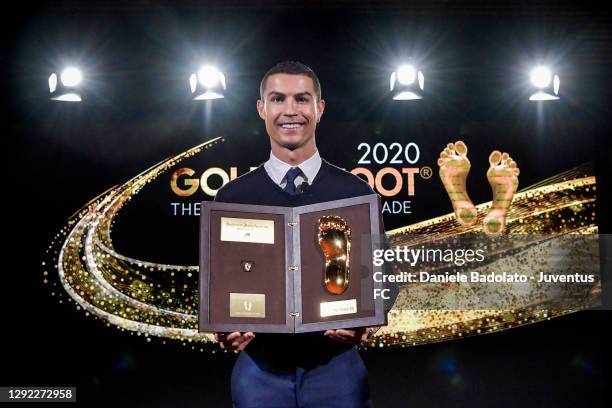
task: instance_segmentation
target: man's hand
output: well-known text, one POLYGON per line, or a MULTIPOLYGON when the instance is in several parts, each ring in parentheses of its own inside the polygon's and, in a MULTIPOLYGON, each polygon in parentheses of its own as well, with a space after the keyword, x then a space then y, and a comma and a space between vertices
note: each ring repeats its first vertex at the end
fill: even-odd
POLYGON ((369 336, 377 330, 377 328, 363 328, 353 328, 330 330, 325 331, 324 335, 333 339, 337 341, 353 345, 357 345, 364 341, 368 339, 369 336))
POLYGON ((252 332, 247 332, 243 333, 239 332, 233 332, 231 333, 215 333, 215 339, 219 342, 221 349, 234 350, 238 350, 242 351, 256 335, 252 332))

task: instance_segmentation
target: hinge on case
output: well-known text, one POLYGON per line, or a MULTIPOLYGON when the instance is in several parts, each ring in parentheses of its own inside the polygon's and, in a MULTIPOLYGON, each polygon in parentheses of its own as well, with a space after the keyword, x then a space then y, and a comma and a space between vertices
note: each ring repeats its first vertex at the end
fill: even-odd
POLYGON ((288 222, 288 226, 292 227, 297 225, 297 222, 288 222))
POLYGON ((297 317, 299 316, 299 312, 292 312, 288 314, 293 317, 297 317))
POLYGON ((296 266, 290 266, 289 269, 290 271, 294 271, 298 270, 298 267, 296 266))

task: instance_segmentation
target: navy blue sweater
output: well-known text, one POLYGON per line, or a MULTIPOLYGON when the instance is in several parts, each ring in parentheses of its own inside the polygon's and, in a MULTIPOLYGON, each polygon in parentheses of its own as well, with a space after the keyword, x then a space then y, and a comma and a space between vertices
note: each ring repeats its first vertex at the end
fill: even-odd
MULTIPOLYGON (((366 195, 374 193, 370 186, 360 178, 323 160, 322 166, 306 192, 300 194, 292 195, 286 192, 269 177, 263 165, 226 184, 217 193, 215 201, 231 203, 293 207, 341 199, 366 195)), ((299 334, 276 334, 258 333, 245 350, 249 356, 263 368, 271 370, 284 370, 299 367, 312 368, 325 363, 338 354, 353 347, 325 337, 322 332, 299 334)))

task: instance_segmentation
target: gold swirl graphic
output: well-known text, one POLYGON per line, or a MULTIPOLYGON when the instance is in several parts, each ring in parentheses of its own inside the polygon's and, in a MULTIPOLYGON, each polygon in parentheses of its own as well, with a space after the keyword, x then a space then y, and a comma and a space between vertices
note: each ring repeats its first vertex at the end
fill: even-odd
MULTIPOLYGON (((214 342, 212 335, 198 332, 198 266, 160 264, 132 258, 115 252, 112 244, 111 232, 114 220, 125 205, 147 185, 182 161, 212 147, 224 139, 217 137, 157 164, 119 186, 114 186, 88 203, 70 218, 61 231, 56 234, 46 253, 53 259, 49 264, 44 262, 43 283, 49 284, 49 267, 56 267, 62 291, 52 285, 52 295, 58 296, 61 303, 64 291, 85 313, 104 320, 109 325, 144 336, 150 341, 152 336, 174 339, 195 346, 214 342)), ((502 330, 555 317, 579 310, 554 308, 555 302, 542 303, 538 309, 510 310, 439 310, 409 309, 416 303, 402 286, 395 305, 389 313, 389 324, 364 343, 364 347, 408 346, 453 339, 502 330)), ((515 195, 512 206, 507 215, 507 233, 512 234, 597 234, 595 219, 595 178, 578 168, 525 189, 515 195)), ((446 237, 481 231, 482 223, 466 228, 456 224, 453 213, 387 232, 392 247, 418 245, 427 236, 446 237)), ((479 218, 483 217, 492 204, 488 202, 477 206, 479 218)))

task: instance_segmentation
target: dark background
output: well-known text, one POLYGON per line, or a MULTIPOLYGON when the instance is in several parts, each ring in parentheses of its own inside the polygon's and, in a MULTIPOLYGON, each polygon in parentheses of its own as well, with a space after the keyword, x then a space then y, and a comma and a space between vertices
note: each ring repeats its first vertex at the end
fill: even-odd
MULTIPOLYGON (((599 233, 610 233, 610 96, 609 75, 612 62, 612 32, 607 9, 590 3, 500 2, 491 3, 445 2, 186 2, 164 3, 154 2, 56 2, 48 4, 19 3, 20 8, 2 13, 0 74, 3 82, 4 150, 4 215, 2 359, 0 385, 75 385, 82 406, 229 406, 229 381, 234 355, 194 351, 191 344, 151 341, 109 327, 53 297, 42 282, 41 265, 45 248, 70 215, 109 186, 122 183, 162 159, 222 133, 228 142, 214 155, 203 156, 203 167, 239 162, 242 171, 265 160, 269 152, 264 127, 255 111, 259 80, 268 67, 281 60, 297 59, 311 66, 320 77, 328 107, 317 133, 322 156, 349 169, 356 166, 358 142, 416 142, 421 148, 422 164, 434 167, 437 154, 447 142, 461 138, 469 145, 473 174, 467 182, 475 203, 490 200, 490 187, 481 181, 491 149, 508 149, 520 165, 522 187, 591 160, 597 169, 599 233), (89 75, 85 103, 69 106, 48 101, 47 75, 68 60, 78 62, 89 75), (210 113, 190 99, 187 79, 203 60, 215 60, 229 79, 227 98, 215 102, 210 113), (426 74, 426 99, 417 104, 393 103, 387 92, 389 73, 407 56, 415 56, 426 74), (538 105, 527 102, 524 75, 537 60, 554 63, 561 75, 561 101, 538 105)), ((609 311, 587 311, 496 334, 403 349, 365 351, 375 406, 603 406, 609 374, 603 360, 609 357, 609 311)), ((126 209, 113 238, 120 252, 164 262, 194 263, 194 248, 167 229, 193 230, 193 219, 178 220, 167 215, 169 196, 126 209), (143 232, 151 233, 154 242, 142 240, 143 232)), ((408 217, 387 217, 387 228, 409 224, 451 211, 441 188, 416 193, 414 214, 408 217)))

